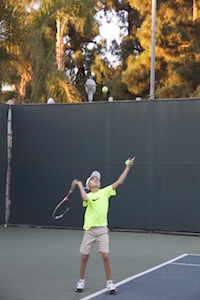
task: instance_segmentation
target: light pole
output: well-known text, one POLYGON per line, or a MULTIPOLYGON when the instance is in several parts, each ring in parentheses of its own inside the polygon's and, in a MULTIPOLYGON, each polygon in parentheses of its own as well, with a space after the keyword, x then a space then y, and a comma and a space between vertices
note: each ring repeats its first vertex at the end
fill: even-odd
POLYGON ((87 80, 85 84, 85 90, 88 95, 88 102, 90 102, 90 104, 93 100, 93 96, 96 91, 96 85, 95 81, 91 78, 87 79, 87 80))
POLYGON ((155 41, 156 23, 156 0, 152 0, 152 22, 151 39, 151 63, 150 80, 150 100, 154 100, 155 98, 155 41))

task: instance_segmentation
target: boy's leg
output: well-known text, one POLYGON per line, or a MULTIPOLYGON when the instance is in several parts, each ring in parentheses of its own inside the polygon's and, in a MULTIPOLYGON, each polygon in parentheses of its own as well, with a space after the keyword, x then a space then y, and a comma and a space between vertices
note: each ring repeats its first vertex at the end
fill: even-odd
POLYGON ((80 248, 80 251, 82 255, 81 257, 80 270, 80 279, 84 279, 87 263, 89 258, 89 254, 94 244, 96 239, 94 235, 92 230, 86 230, 88 231, 84 231, 84 233, 82 241, 80 248))
POLYGON ((104 264, 104 267, 106 275, 107 280, 106 287, 108 292, 112 294, 116 292, 117 291, 115 285, 114 285, 112 280, 111 279, 111 268, 110 257, 109 253, 102 252, 102 256, 104 264))
POLYGON ((111 294, 113 294, 117 292, 117 290, 112 280, 111 279, 111 269, 110 256, 108 252, 102 252, 102 258, 104 263, 104 267, 106 275, 107 280, 106 285, 107 291, 111 294))
POLYGON ((102 252, 102 258, 104 263, 104 267, 106 275, 107 280, 111 280, 111 268, 110 257, 109 253, 102 252))
POLYGON ((89 255, 82 254, 81 258, 80 269, 80 279, 84 279, 85 275, 85 271, 86 271, 87 264, 89 257, 89 255))
POLYGON ((81 258, 80 269, 80 278, 75 289, 76 292, 83 292, 85 287, 85 280, 84 278, 87 264, 89 257, 89 255, 82 254, 81 258))
POLYGON ((92 230, 87 230, 89 231, 84 231, 83 239, 80 248, 80 252, 82 253, 80 267, 80 278, 78 282, 77 281, 77 286, 75 290, 75 291, 80 292, 81 292, 84 290, 85 286, 85 281, 84 276, 85 278, 85 273, 89 256, 90 251, 96 239, 96 238, 93 233, 92 230), (88 254, 83 254, 86 253, 88 254))

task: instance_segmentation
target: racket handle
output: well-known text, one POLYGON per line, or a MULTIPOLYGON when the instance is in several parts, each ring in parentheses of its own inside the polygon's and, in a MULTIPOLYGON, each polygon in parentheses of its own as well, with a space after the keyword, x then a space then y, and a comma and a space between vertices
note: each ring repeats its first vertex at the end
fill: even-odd
POLYGON ((71 187, 69 191, 70 195, 73 191, 74 189, 74 186, 73 188, 71 187))
MULTIPOLYGON (((75 188, 75 186, 73 187, 71 187, 69 191, 70 195, 72 193, 75 188)), ((75 181, 79 180, 77 179, 73 180, 75 181)))

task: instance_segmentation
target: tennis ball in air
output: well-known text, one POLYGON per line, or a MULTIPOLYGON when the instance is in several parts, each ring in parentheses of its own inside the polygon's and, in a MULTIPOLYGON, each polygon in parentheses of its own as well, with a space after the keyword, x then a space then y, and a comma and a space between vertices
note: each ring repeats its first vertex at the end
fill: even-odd
POLYGON ((107 86, 103 86, 102 88, 102 92, 105 93, 109 92, 108 91, 108 87, 107 86))
POLYGON ((7 224, 4 224, 4 227, 7 228, 7 224))
POLYGON ((129 166, 130 164, 130 160, 126 160, 125 163, 126 166, 129 166))

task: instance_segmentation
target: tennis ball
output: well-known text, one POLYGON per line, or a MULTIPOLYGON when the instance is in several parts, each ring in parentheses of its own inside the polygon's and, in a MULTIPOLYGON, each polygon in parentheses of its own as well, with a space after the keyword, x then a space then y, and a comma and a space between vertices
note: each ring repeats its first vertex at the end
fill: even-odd
POLYGON ((7 224, 4 224, 4 227, 7 228, 7 224))
POLYGON ((102 92, 105 93, 109 92, 108 91, 108 87, 107 86, 103 86, 102 88, 102 92))
POLYGON ((129 159, 125 161, 125 165, 128 166, 130 165, 130 160, 129 159))

